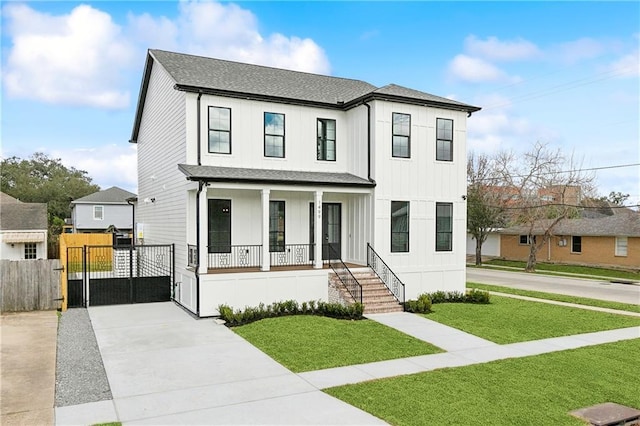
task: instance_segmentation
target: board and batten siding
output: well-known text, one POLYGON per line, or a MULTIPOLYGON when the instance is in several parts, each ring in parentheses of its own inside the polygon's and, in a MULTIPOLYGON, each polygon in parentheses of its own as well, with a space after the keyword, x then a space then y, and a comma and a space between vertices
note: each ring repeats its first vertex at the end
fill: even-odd
POLYGON ((155 61, 151 74, 137 142, 138 162, 138 200, 135 220, 143 226, 143 244, 175 244, 175 260, 176 268, 187 265, 186 233, 187 195, 188 182, 178 168, 178 164, 186 162, 186 98, 185 93, 174 89, 175 82, 159 64, 155 61))
POLYGON ((464 291, 465 282, 466 222, 466 203, 462 197, 466 192, 466 113, 435 108, 382 101, 372 102, 374 154, 372 176, 377 183, 374 198, 375 221, 374 248, 406 284, 407 298, 415 298, 419 293, 443 289, 448 290, 464 291), (391 201, 406 201, 410 202, 409 253, 390 253, 390 217, 391 201), (453 251, 435 252, 435 211, 437 202, 453 203, 453 251), (411 115, 410 158, 397 158, 392 156, 392 116, 394 112, 411 115), (454 119, 453 161, 436 161, 436 118, 454 119))

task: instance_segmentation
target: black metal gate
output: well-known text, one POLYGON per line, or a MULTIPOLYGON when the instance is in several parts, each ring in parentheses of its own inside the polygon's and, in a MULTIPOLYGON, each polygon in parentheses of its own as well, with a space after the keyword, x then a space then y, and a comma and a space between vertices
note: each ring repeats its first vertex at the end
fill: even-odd
POLYGON ((67 290, 68 298, 67 307, 81 307, 85 306, 84 285, 83 279, 84 273, 84 247, 67 247, 67 263, 66 267, 67 279, 67 290))
MULTIPOLYGON (((77 270, 68 253, 68 291, 69 297, 68 306, 88 306, 93 306, 119 304, 144 303, 171 301, 174 281, 174 253, 172 245, 143 245, 141 246, 85 246, 72 249, 80 249, 82 253, 82 268, 81 279, 71 273, 77 270)), ((73 260, 79 256, 73 251, 73 260)))

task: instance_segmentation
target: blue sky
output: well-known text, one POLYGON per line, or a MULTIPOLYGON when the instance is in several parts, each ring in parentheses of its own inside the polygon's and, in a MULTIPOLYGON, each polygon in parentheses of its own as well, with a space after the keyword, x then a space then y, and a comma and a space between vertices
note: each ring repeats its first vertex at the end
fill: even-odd
MULTIPOLYGON (((66 165, 85 170, 103 188, 115 185, 136 192, 135 146, 128 143, 147 48, 163 49, 365 80, 377 86, 393 83, 484 107, 468 121, 468 148, 479 153, 492 153, 502 149, 521 151, 539 140, 583 159, 584 168, 640 163, 640 2, 239 2, 235 3, 150 1, 128 2, 27 2, 3 1, 2 6, 2 157, 18 156, 24 158, 39 150, 61 159, 66 165)), ((631 194, 631 202, 640 203, 640 166, 597 171, 597 182, 601 195, 615 190, 631 194)))

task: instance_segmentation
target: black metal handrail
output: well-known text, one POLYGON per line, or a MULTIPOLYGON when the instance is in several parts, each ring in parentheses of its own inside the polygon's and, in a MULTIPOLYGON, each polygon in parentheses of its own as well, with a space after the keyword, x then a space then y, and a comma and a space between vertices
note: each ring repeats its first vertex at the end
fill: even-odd
POLYGON ((362 287, 355 277, 330 244, 327 244, 329 256, 329 265, 345 287, 352 297, 354 301, 358 302, 362 304, 362 287))
POLYGON ((381 280, 396 299, 400 303, 404 306, 405 298, 405 285, 375 251, 371 245, 367 242, 367 266, 372 269, 381 280))
POLYGON ((270 249, 270 266, 288 266, 311 265, 313 262, 313 254, 314 244, 289 244, 278 246, 272 246, 270 249))
POLYGON ((262 245, 215 245, 213 246, 208 246, 208 267, 214 269, 241 268, 255 268, 261 266, 262 245))

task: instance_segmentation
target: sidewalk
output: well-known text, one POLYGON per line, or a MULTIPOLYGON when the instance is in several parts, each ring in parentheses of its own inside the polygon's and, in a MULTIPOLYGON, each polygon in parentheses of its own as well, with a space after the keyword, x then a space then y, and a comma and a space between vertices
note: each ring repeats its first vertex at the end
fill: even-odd
POLYGON ((2 425, 53 425, 54 415, 54 401, 56 366, 56 342, 58 319, 56 311, 37 311, 35 312, 7 313, 1 316, 1 333, 2 337, 1 354, 2 365, 1 372, 1 397, 0 408, 2 425))
POLYGON ((503 345, 499 345, 417 315, 403 312, 395 313, 368 315, 368 318, 445 349, 446 353, 428 355, 306 372, 298 375, 320 389, 378 379, 429 371, 441 368, 456 367, 488 362, 502 359, 523 357, 576 348, 631 339, 640 338, 640 326, 628 328, 560 337, 503 345))

